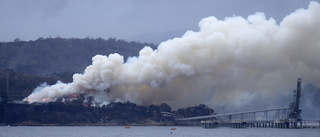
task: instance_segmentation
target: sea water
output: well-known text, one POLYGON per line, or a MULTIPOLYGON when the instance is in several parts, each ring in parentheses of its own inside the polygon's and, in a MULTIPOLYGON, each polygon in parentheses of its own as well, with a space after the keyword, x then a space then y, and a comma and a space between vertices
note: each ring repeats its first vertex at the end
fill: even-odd
POLYGON ((265 128, 258 128, 236 129, 232 128, 224 127, 213 129, 204 129, 200 127, 196 127, 162 126, 132 126, 129 128, 122 126, 70 126, 66 127, 60 126, 41 126, 37 127, 25 126, 19 126, 15 127, 11 126, 2 126, 0 129, 0 137, 172 137, 207 137, 211 136, 218 137, 290 137, 320 137, 320 128, 298 129, 287 129, 265 128), (171 128, 176 128, 176 130, 171 130, 171 128))

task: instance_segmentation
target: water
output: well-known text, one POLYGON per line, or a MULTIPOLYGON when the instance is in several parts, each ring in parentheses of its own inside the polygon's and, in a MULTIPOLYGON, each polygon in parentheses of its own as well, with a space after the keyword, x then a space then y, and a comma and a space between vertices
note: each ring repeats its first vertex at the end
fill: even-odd
POLYGON ((265 128, 258 128, 236 129, 225 127, 214 129, 204 129, 200 127, 176 127, 175 126, 176 130, 171 130, 172 127, 166 126, 132 126, 129 130, 122 126, 89 126, 87 127, 83 126, 79 127, 75 126, 65 127, 45 127, 47 126, 39 127, 16 127, 2 126, 0 129, 0 137, 128 137, 171 137, 169 136, 178 137, 207 137, 211 136, 224 137, 275 137, 279 136, 283 137, 287 136, 294 137, 320 137, 320 128, 312 129, 287 129, 265 128))

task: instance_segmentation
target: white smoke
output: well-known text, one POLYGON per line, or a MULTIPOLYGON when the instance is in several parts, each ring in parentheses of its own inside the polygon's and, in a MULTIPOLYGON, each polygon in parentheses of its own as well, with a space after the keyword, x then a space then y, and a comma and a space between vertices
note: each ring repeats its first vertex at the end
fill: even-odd
POLYGON ((116 53, 108 56, 98 55, 92 58, 92 65, 88 66, 83 74, 74 74, 72 83, 60 83, 50 86, 42 87, 40 91, 35 91, 25 99, 31 102, 38 102, 44 99, 51 100, 72 95, 84 94, 93 96, 98 103, 117 101, 128 101, 143 105, 158 104, 164 102, 176 108, 205 103, 212 106, 227 105, 235 107, 240 107, 249 103, 256 98, 271 102, 289 94, 294 90, 297 78, 301 77, 304 83, 308 83, 320 88, 320 5, 316 2, 310 2, 308 9, 300 9, 290 14, 278 25, 274 19, 267 19, 263 13, 258 13, 251 15, 246 19, 241 17, 231 17, 220 20, 214 17, 205 18, 199 22, 200 32, 188 31, 180 38, 176 38, 161 43, 156 51, 147 46, 139 52, 139 56, 130 58, 125 63, 123 56, 116 53))

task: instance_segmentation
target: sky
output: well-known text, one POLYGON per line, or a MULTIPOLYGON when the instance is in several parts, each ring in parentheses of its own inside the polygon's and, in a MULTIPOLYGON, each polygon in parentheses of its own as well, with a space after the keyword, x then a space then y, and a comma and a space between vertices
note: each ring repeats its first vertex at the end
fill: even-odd
POLYGON ((235 1, 231 0, 140 0, 80 0, 52 0, 48 1, 42 0, 0 0, 0 41, 5 42, 12 41, 17 38, 27 41, 31 40, 35 40, 41 37, 45 38, 49 37, 78 38, 103 38, 108 39, 109 37, 131 41, 148 42, 159 43, 175 37, 180 37, 188 30, 199 30, 198 24, 201 19, 211 16, 214 16, 220 20, 227 18, 225 17, 241 16, 245 18, 257 12, 263 12, 267 18, 274 18, 278 24, 285 16, 299 8, 307 8, 310 0, 239 0, 235 1))

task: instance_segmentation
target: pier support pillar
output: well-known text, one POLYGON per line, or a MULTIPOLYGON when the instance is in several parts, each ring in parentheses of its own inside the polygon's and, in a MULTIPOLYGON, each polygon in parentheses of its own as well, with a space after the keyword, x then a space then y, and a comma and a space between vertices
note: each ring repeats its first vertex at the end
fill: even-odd
POLYGON ((294 127, 296 130, 297 126, 297 122, 293 122, 294 127))
POLYGON ((298 128, 303 128, 303 124, 301 120, 300 123, 299 121, 300 125, 298 128))

